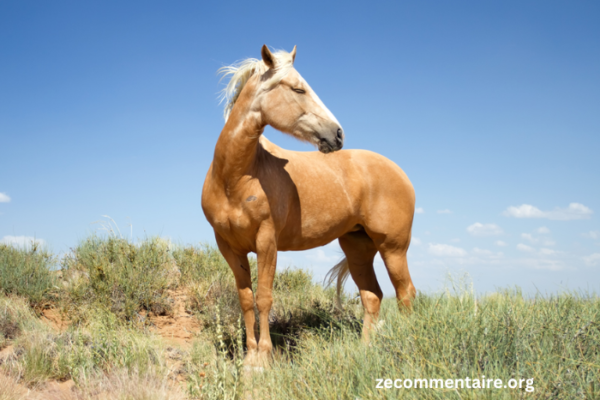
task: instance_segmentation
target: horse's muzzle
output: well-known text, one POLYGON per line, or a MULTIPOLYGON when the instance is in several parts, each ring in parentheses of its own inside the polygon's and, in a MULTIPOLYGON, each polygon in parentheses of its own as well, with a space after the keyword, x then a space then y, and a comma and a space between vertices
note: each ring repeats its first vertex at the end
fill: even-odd
POLYGON ((331 138, 327 137, 323 137, 319 140, 318 147, 319 151, 326 154, 332 152, 342 149, 343 145, 344 137, 342 128, 338 128, 335 134, 331 138))

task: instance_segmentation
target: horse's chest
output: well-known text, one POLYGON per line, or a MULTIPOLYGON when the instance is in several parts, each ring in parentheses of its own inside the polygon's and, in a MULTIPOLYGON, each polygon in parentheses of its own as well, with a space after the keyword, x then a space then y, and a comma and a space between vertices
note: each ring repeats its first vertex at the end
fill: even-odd
POLYGON ((261 222, 265 219, 266 211, 268 214, 268 203, 262 194, 257 193, 255 194, 245 194, 241 197, 229 198, 224 194, 219 196, 215 196, 213 201, 205 207, 205 214, 216 232, 234 247, 253 247, 254 243, 254 237, 261 222))

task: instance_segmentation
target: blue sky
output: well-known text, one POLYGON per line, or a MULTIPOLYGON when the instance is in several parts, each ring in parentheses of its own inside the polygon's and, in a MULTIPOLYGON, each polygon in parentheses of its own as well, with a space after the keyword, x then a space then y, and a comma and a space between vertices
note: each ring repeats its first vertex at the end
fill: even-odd
MULTIPOLYGON (((55 253, 64 253, 100 226, 92 223, 107 214, 136 239, 159 234, 181 244, 215 241, 200 207, 201 188, 223 120, 216 93, 222 88, 216 75, 217 68, 246 57, 259 57, 262 44, 289 50, 297 44, 296 67, 342 124, 346 133, 345 148, 364 148, 383 154, 405 169, 415 187, 418 207, 408 261, 416 288, 433 292, 443 286, 448 273, 457 278, 468 272, 478 292, 518 285, 529 293, 574 289, 599 290, 600 275, 600 159, 597 155, 600 148, 600 5, 594 1, 394 2, 157 2, 149 1, 41 2, 0 2, 0 240, 13 243, 31 236, 44 241, 55 253)), ((295 265, 312 269, 318 279, 342 256, 336 243, 318 249, 297 253, 280 253, 279 266, 295 265)), ((269 128, 265 135, 282 147, 304 151, 314 149, 269 128)), ((375 265, 386 295, 394 293, 380 258, 375 265)))

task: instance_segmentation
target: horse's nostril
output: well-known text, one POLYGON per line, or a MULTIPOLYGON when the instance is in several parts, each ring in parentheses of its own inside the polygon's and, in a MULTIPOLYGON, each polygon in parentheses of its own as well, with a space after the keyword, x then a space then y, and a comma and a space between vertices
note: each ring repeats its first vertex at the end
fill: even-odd
POLYGON ((336 142, 338 149, 342 149, 341 148, 343 144, 343 132, 341 128, 338 128, 335 141, 337 141, 336 142))

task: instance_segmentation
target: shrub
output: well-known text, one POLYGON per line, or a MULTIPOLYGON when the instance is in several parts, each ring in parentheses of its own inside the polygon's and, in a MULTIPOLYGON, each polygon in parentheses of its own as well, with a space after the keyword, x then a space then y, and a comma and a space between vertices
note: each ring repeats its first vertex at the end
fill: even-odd
POLYGON ((136 245, 126 240, 112 236, 105 238, 93 236, 80 243, 73 253, 63 259, 63 277, 68 281, 63 307, 76 320, 85 319, 86 312, 91 308, 98 306, 108 309, 120 318, 126 320, 133 320, 143 310, 161 315, 171 313, 166 291, 176 285, 179 273, 169 253, 168 243, 158 238, 147 239, 136 245))
POLYGON ((50 379, 63 380, 69 379, 82 380, 115 370, 124 370, 143 374, 163 367, 162 348, 158 340, 147 332, 142 332, 124 325, 109 311, 97 312, 86 326, 73 326, 64 333, 55 333, 45 329, 38 329, 24 333, 14 342, 15 352, 6 362, 8 370, 23 378, 28 385, 50 379))
POLYGON ((37 329, 43 329, 41 323, 31 309, 26 299, 11 297, 6 297, 0 294, 0 349, 6 346, 10 340, 16 339, 23 331, 37 329))
POLYGON ((52 297, 52 292, 55 286, 56 280, 51 269, 54 265, 54 259, 51 253, 39 247, 40 246, 34 241, 29 248, 20 248, 4 244, 0 244, 0 292, 6 294, 21 296, 26 298, 32 306, 39 309, 44 307, 52 297))

